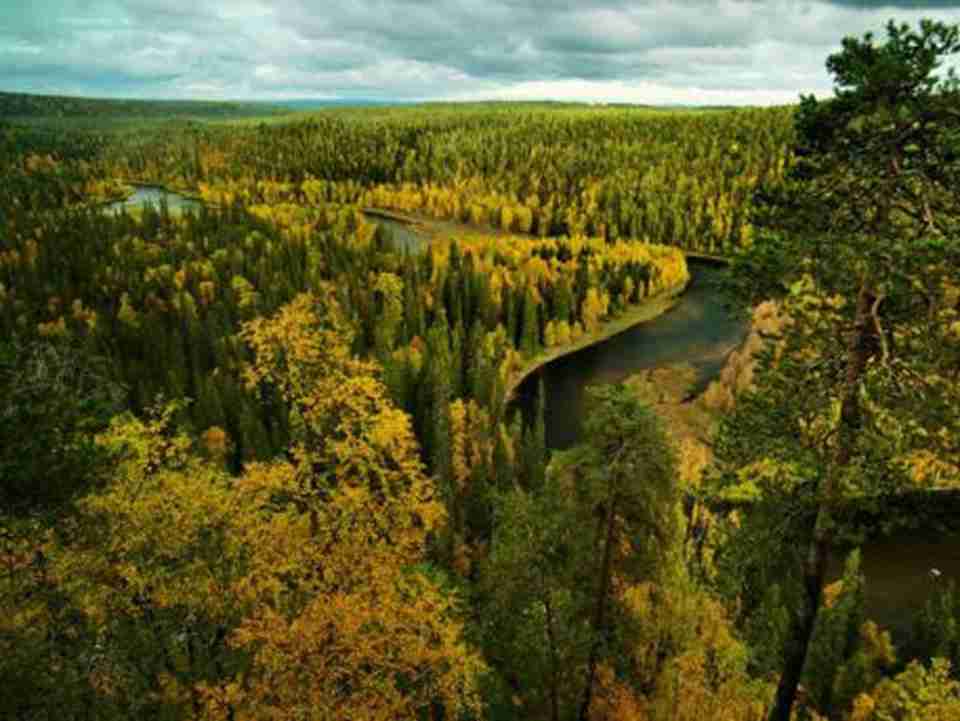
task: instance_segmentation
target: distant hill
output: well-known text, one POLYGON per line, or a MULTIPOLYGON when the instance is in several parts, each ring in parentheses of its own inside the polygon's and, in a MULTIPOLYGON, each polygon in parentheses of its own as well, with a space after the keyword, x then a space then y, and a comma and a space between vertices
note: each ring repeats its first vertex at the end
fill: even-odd
POLYGON ((25 122, 37 126, 67 126, 75 128, 86 127, 100 129, 136 126, 143 122, 154 123, 172 120, 189 121, 207 121, 277 117, 318 110, 404 106, 424 109, 465 110, 478 107, 501 108, 506 111, 519 109, 595 107, 628 108, 667 111, 684 111, 734 109, 726 106, 654 105, 615 102, 605 103, 591 103, 564 101, 409 101, 366 98, 298 99, 263 101, 222 101, 111 99, 0 92, 0 120, 25 122))
POLYGON ((329 107, 379 107, 418 104, 412 101, 389 100, 357 98, 353 99, 347 98, 337 98, 335 99, 299 99, 270 101, 273 105, 296 110, 302 110, 319 109, 329 107))
POLYGON ((0 119, 29 119, 52 118, 74 119, 139 118, 197 118, 220 119, 263 116, 282 114, 288 111, 271 103, 202 101, 119 99, 106 99, 0 92, 0 119))

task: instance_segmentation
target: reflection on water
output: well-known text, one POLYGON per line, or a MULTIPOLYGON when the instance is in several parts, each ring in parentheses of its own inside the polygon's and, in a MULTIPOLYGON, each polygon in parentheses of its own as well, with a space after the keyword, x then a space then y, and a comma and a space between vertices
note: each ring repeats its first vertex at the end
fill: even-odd
POLYGON ((392 240, 393 246, 398 252, 405 252, 416 253, 423 250, 426 245, 423 238, 416 233, 409 225, 390 219, 367 214, 367 219, 378 224, 387 231, 388 237, 392 240))
POLYGON ((586 385, 618 382, 641 370, 678 363, 690 363, 699 373, 697 392, 719 373, 727 355, 745 336, 745 324, 726 313, 716 290, 708 282, 723 270, 690 260, 691 285, 674 308, 653 320, 636 326, 604 342, 556 360, 525 380, 518 390, 517 401, 529 411, 539 380, 543 379, 547 397, 545 406, 547 443, 550 448, 563 449, 575 444, 580 432, 586 385))
MULTIPOLYGON (((891 537, 871 540, 862 548, 861 569, 866 579, 865 599, 866 615, 883 627, 890 629, 896 640, 904 641, 908 637, 917 614, 938 586, 947 584, 951 579, 960 586, 960 535, 954 534, 943 535, 910 531, 898 533, 891 537)), ((843 568, 843 557, 832 558, 829 576, 831 581, 841 577, 843 568)))
POLYGON ((185 197, 180 194, 158 186, 135 186, 135 192, 128 199, 109 204, 108 209, 118 211, 123 208, 140 208, 148 204, 159 208, 164 201, 171 212, 186 209, 198 209, 203 205, 199 201, 185 197))
MULTIPOLYGON (((135 185, 135 192, 127 199, 108 204, 107 208, 112 211, 118 211, 124 208, 140 208, 148 204, 159 208, 164 201, 170 211, 181 211, 185 209, 196 210, 203 206, 201 202, 184 196, 178 193, 159 186, 135 185)), ((420 251, 425 247, 424 239, 406 224, 379 216, 367 215, 367 219, 386 229, 394 247, 399 252, 407 251, 413 253, 420 251)))

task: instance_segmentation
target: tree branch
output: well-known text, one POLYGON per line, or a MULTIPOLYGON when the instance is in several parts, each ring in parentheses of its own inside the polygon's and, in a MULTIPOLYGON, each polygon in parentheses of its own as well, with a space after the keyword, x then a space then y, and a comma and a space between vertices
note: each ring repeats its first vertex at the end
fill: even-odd
POLYGON ((876 333, 879 339, 881 346, 881 363, 886 364, 889 357, 889 350, 887 340, 878 315, 878 309, 882 301, 886 298, 886 294, 881 293, 875 298, 870 311, 873 321, 876 333))

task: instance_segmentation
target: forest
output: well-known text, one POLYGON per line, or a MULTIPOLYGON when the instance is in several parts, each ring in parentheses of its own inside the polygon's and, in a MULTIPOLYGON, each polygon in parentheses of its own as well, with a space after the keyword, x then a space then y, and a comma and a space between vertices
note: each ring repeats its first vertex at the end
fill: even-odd
POLYGON ((960 600, 951 570, 932 567, 911 585, 925 588, 920 606, 899 609, 896 628, 871 615, 870 548, 899 533, 936 535, 947 550, 960 539, 960 81, 935 72, 960 49, 960 27, 924 20, 916 27, 889 22, 882 37, 848 37, 826 60, 835 95, 782 107, 678 109, 550 103, 433 103, 288 111, 262 104, 117 101, 0 94, 0 719, 593 721, 960 721, 960 600), (585 387, 575 443, 561 448, 548 440, 550 363, 608 343, 627 329, 670 315, 703 280, 705 263, 714 268, 706 295, 744 327, 717 373, 661 367, 585 387))

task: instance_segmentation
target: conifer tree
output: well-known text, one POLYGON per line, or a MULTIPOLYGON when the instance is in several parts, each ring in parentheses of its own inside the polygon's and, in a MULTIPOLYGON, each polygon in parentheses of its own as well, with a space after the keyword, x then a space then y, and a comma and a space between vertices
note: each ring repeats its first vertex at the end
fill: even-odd
POLYGON ((788 541, 785 556, 795 560, 799 597, 783 656, 783 671, 770 719, 789 721, 822 601, 827 560, 837 535, 837 508, 849 499, 881 498, 910 484, 912 460, 927 454, 946 459, 955 457, 938 429, 958 426, 960 400, 948 366, 958 339, 945 330, 955 311, 949 292, 960 258, 957 240, 960 122, 953 109, 959 93, 952 79, 941 82, 932 74, 944 56, 960 51, 960 28, 922 20, 918 32, 890 21, 885 44, 875 44, 871 36, 844 39, 843 49, 826 60, 836 82, 835 98, 822 102, 805 96, 796 118, 799 159, 787 184, 767 189, 758 222, 766 229, 736 261, 734 276, 741 292, 752 299, 781 297, 790 323, 775 351, 767 354, 756 378, 756 390, 742 399, 724 423, 716 446, 727 489, 752 484, 759 510, 751 514, 751 523, 771 522, 788 541))

